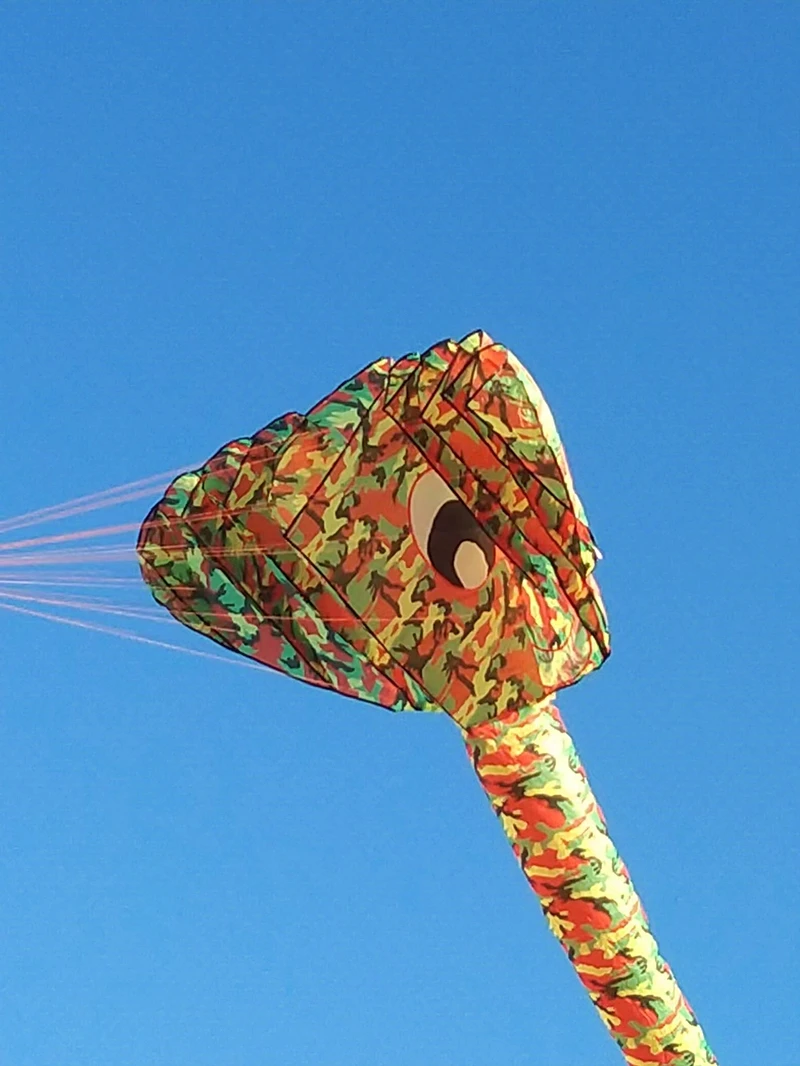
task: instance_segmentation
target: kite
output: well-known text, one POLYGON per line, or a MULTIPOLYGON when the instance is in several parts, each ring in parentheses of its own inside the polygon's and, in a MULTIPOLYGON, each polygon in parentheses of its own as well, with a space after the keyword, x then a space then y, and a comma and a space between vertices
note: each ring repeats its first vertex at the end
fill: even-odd
POLYGON ((181 622, 227 648, 305 682, 397 711, 414 710, 448 713, 462 733, 472 763, 548 921, 629 1066, 710 1066, 717 1062, 653 935, 553 697, 602 664, 609 653, 608 623, 593 572, 599 556, 550 411, 535 381, 512 352, 481 331, 402 358, 376 360, 305 414, 287 413, 254 435, 229 442, 201 468, 178 476, 142 525, 137 547, 142 573, 156 600, 181 622))

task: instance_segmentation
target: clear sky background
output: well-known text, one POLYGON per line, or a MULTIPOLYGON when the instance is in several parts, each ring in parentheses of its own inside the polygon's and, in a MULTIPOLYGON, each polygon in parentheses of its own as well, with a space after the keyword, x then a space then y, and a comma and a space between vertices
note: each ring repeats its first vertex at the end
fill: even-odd
MULTIPOLYGON (((800 166, 800 7, 791 3, 345 3, 326 3, 6 3, 0 12, 0 417, 4 453, 0 518, 195 461, 289 409, 304 409, 366 362, 483 328, 514 349, 537 377, 554 410, 604 558, 599 574, 612 620, 614 654, 603 670, 563 696, 562 708, 662 945, 724 1066, 799 1066, 798 944, 798 318, 800 166)), ((2 878, 0 1064, 10 1066, 613 1066, 622 1061, 543 920, 448 720, 392 715, 279 678, 0 612, 0 831, 2 878)))

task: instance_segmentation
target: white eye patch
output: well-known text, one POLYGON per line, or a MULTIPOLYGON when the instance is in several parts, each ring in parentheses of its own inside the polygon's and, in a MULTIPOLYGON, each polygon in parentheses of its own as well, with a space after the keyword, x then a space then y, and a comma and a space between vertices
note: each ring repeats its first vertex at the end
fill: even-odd
POLYGON ((412 530, 419 546, 434 569, 451 584, 466 589, 475 589, 484 583, 494 560, 494 545, 472 513, 436 472, 431 470, 421 476, 412 489, 410 504, 410 515, 412 530))

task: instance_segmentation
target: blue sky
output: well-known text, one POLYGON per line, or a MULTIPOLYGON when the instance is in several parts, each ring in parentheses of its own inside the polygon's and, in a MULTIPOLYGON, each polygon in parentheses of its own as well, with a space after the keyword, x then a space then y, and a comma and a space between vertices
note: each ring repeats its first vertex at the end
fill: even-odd
MULTIPOLYGON (((304 409, 362 364, 482 327, 514 349, 535 374, 554 410, 604 558, 599 573, 612 621, 615 654, 601 672, 564 695, 561 705, 664 950, 725 1066, 797 1066, 797 754, 798 166, 800 162, 800 11, 789 3, 327 3, 6 4, 0 18, 0 405, 5 453, 2 518, 198 460, 288 409, 304 409)), ((611 1066, 621 1061, 543 920, 447 720, 392 715, 263 674, 0 612, 0 844, 3 854, 0 1060, 12 1066, 611 1066)))

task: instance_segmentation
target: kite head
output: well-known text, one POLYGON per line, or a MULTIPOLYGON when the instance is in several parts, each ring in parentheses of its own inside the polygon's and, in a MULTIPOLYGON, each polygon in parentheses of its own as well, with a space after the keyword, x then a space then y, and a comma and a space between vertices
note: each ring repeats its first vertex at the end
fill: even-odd
POLYGON ((395 709, 445 710, 464 727, 543 699, 600 665, 610 650, 604 608, 592 572, 598 555, 550 412, 534 380, 511 352, 479 331, 458 342, 447 340, 422 353, 373 363, 303 416, 288 414, 251 437, 230 442, 201 469, 179 476, 143 524, 138 546, 143 575, 154 595, 179 621, 254 660, 311 683, 395 709))

